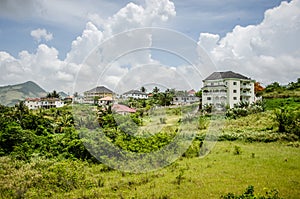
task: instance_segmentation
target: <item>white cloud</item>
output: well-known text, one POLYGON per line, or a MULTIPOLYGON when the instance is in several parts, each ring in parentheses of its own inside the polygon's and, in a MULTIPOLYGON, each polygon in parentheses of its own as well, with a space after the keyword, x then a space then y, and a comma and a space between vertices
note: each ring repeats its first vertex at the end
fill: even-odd
MULTIPOLYGON (((15 58, 4 52, 0 52, 1 69, 6 76, 1 77, 0 82, 5 84, 17 81, 22 81, 33 80, 37 82, 43 87, 48 90, 54 89, 72 92, 75 77, 81 91, 88 89, 88 85, 93 86, 97 83, 99 74, 104 70, 106 65, 111 61, 113 62, 106 71, 106 75, 100 83, 107 83, 107 85, 114 86, 119 78, 128 72, 129 68, 141 63, 149 63, 153 62, 149 51, 142 51, 135 54, 126 54, 128 49, 131 50, 142 44, 146 47, 151 46, 151 34, 146 34, 134 35, 134 38, 129 34, 119 37, 113 37, 114 35, 127 30, 160 24, 176 14, 174 4, 168 0, 147 0, 144 6, 131 3, 122 8, 114 15, 105 19, 95 12, 80 12, 74 16, 74 22, 76 22, 76 18, 86 17, 91 19, 94 23, 88 22, 81 35, 76 38, 72 43, 71 48, 65 60, 59 59, 57 50, 44 44, 39 45, 36 52, 32 53, 25 51, 19 52, 19 57, 15 58), (99 48, 98 51, 92 51, 101 44, 105 47, 99 48), (122 55, 124 53, 124 58, 118 59, 117 55, 122 55), (105 43, 109 38, 117 38, 115 39, 105 43), (81 77, 77 77, 79 69, 81 77), (99 50, 103 50, 99 57, 99 50)), ((33 15, 48 16, 53 10, 54 7, 52 2, 47 6, 44 5, 47 1, 38 4, 32 1, 32 6, 28 6, 22 15, 38 5, 40 13, 33 13, 33 15)), ((39 42, 43 40, 48 41, 53 39, 53 35, 44 29, 31 30, 31 36, 39 42)), ((59 18, 61 11, 68 7, 68 3, 64 1, 57 10, 57 15, 52 18, 59 18)), ((8 1, 4 1, 8 8, 13 9, 20 9, 15 5, 8 1)), ((70 7, 71 10, 65 9, 74 15, 73 11, 79 8, 78 3, 70 7)))
MULTIPOLYGON (((170 87, 182 87, 184 81, 186 86, 191 86, 197 89, 202 85, 198 75, 206 75, 213 66, 204 52, 199 48, 198 54, 200 71, 189 65, 168 68, 152 58, 151 53, 147 48, 154 46, 158 43, 165 47, 163 39, 155 41, 152 33, 147 31, 132 35, 129 29, 158 26, 164 23, 176 15, 174 4, 168 0, 146 0, 144 5, 129 3, 110 17, 105 18, 96 12, 86 12, 84 16, 90 19, 82 33, 71 43, 71 48, 65 60, 58 59, 58 50, 43 44, 39 45, 34 53, 26 51, 20 52, 18 57, 14 57, 5 52, 0 52, 0 65, 1 73, 5 74, 0 77, 0 84, 11 84, 29 80, 33 80, 49 91, 53 89, 72 92, 74 80, 80 92, 100 84, 104 84, 111 88, 127 86, 123 89, 140 86, 138 84, 162 83, 170 87), (203 63, 209 63, 209 66, 204 66, 203 63), (129 31, 125 34, 119 34, 125 31, 129 31), (139 49, 142 45, 143 49, 139 49)), ((283 83, 293 80, 300 76, 299 68, 300 64, 300 41, 298 37, 300 33, 300 6, 299 0, 294 0, 289 3, 284 2, 279 7, 266 11, 264 20, 260 24, 245 27, 237 26, 223 38, 218 35, 207 33, 201 33, 198 44, 205 49, 220 70, 233 70, 254 78, 264 83, 268 83, 272 81, 279 81, 283 83)), ((197 58, 197 53, 190 52, 192 48, 184 49, 184 45, 174 37, 172 44, 166 43, 172 47, 175 53, 180 53, 181 58, 197 58)), ((44 29, 32 31, 32 35, 37 41, 50 40, 54 37, 44 29)), ((84 13, 80 12, 75 18, 83 17, 84 13)), ((167 38, 169 34, 161 35, 161 38, 167 38)), ((68 4, 66 1, 62 7, 66 8, 68 4)), ((75 11, 80 7, 77 5, 75 11)), ((50 6, 49 10, 55 8, 50 6)))
POLYGON ((49 32, 45 29, 41 29, 39 28, 31 31, 31 35, 36 41, 40 43, 42 40, 49 41, 53 39, 53 37, 52 33, 49 32))
POLYGON ((254 78, 266 84, 276 81, 283 83, 287 83, 294 80, 300 76, 300 69, 299 65, 300 59, 300 41, 299 37, 300 33, 300 0, 294 0, 289 3, 283 1, 280 6, 270 9, 265 12, 264 19, 260 24, 247 26, 246 27, 236 26, 233 30, 224 37, 220 39, 216 35, 206 34, 200 34, 199 44, 206 48, 208 52, 217 65, 220 70, 234 70, 254 78))

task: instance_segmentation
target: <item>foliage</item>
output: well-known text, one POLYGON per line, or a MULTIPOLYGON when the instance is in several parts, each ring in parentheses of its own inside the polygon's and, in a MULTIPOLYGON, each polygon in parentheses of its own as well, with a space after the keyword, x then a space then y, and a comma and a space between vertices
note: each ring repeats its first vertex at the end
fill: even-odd
POLYGON ((298 97, 290 97, 288 98, 268 98, 264 100, 265 102, 265 106, 266 110, 273 110, 284 107, 294 108, 295 109, 300 108, 300 98, 298 97))
POLYGON ((275 121, 277 122, 278 126, 278 131, 282 133, 289 133, 294 134, 300 137, 300 112, 299 110, 295 111, 287 108, 285 107, 286 108, 276 109, 275 112, 275 121))
POLYGON ((94 160, 83 145, 77 132, 74 127, 74 122, 72 114, 67 108, 32 111, 29 111, 21 102, 20 104, 12 108, 1 106, 0 125, 0 156, 7 155, 11 155, 18 159, 28 161, 31 157, 36 156, 51 158, 59 157, 62 158, 73 158, 94 160))
POLYGON ((262 87, 260 83, 261 82, 255 82, 254 85, 254 91, 256 95, 257 96, 261 96, 263 91, 264 91, 263 85, 262 87))
MULTIPOLYGON (((164 168, 150 172, 137 174, 124 172, 110 169, 106 166, 101 164, 96 164, 76 159, 72 160, 47 159, 39 157, 32 157, 29 162, 22 161, 8 156, 0 158, 0 198, 91 198, 93 199, 100 198, 198 198, 203 195, 206 198, 220 198, 221 194, 231 192, 231 195, 238 196, 245 192, 244 188, 250 184, 255 188, 254 197, 265 196, 265 197, 275 195, 272 188, 279 188, 280 197, 289 198, 298 198, 300 191, 298 188, 298 184, 300 176, 300 158, 299 148, 291 147, 287 147, 285 143, 248 143, 235 141, 237 142, 218 142, 209 155, 201 158, 181 158, 164 168), (234 145, 238 145, 243 149, 243 153, 238 156, 233 155, 234 145), (251 153, 255 153, 255 158, 251 157, 251 153)), ((251 194, 249 190, 247 194, 251 194)))
POLYGON ((265 195, 255 194, 254 193, 254 186, 250 185, 251 186, 248 186, 244 193, 240 195, 237 195, 233 193, 229 193, 220 197, 223 199, 279 199, 282 197, 279 197, 279 192, 275 189, 270 190, 272 191, 266 191, 265 195))
POLYGON ((299 98, 300 96, 300 77, 299 79, 298 77, 297 82, 291 82, 287 85, 281 85, 277 82, 275 82, 271 84, 266 86, 265 90, 261 92, 263 98, 284 98, 295 97, 299 98))
POLYGON ((234 147, 234 153, 233 151, 234 155, 240 155, 242 152, 241 147, 236 145, 234 147))
POLYGON ((256 102, 249 105, 249 103, 247 102, 242 101, 233 108, 232 109, 228 109, 225 114, 227 118, 234 119, 236 119, 240 117, 244 117, 250 114, 252 114, 262 112, 265 110, 265 102, 261 100, 256 101, 256 102))
POLYGON ((52 91, 54 92, 48 93, 46 97, 49 98, 60 98, 59 92, 58 94, 56 91, 57 90, 52 91))

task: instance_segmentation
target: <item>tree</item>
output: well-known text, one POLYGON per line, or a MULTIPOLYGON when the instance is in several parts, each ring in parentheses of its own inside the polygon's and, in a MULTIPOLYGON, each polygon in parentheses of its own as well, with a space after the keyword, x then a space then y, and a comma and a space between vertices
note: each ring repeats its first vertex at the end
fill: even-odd
POLYGON ((51 93, 48 93, 46 97, 49 98, 60 98, 60 96, 55 90, 51 93))
POLYGON ((202 90, 200 90, 196 92, 195 95, 197 97, 202 98, 202 90))
POLYGON ((173 95, 170 89, 168 89, 163 93, 159 93, 159 104, 163 106, 167 106, 171 105, 174 94, 173 95))
POLYGON ((140 91, 145 93, 146 91, 146 89, 143 85, 140 89, 140 91))
POLYGON ((278 82, 275 82, 271 84, 265 87, 267 88, 266 89, 265 88, 266 92, 271 92, 280 90, 282 88, 278 82))
POLYGON ((73 94, 75 98, 79 96, 78 92, 76 92, 73 94))
POLYGON ((260 95, 264 89, 265 88, 261 86, 260 82, 255 82, 254 85, 254 91, 256 95, 260 95))
POLYGON ((153 89, 153 93, 157 93, 156 94, 161 90, 157 87, 154 87, 153 89))

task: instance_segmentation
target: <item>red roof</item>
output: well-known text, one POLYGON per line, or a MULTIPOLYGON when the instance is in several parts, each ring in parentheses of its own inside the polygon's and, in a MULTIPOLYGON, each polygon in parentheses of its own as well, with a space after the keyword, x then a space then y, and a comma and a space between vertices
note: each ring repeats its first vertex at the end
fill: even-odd
POLYGON ((113 101, 112 97, 106 96, 108 97, 104 97, 100 99, 98 100, 100 101, 113 101))
POLYGON ((194 95, 196 92, 193 88, 192 90, 188 91, 188 94, 190 94, 194 95))
POLYGON ((115 104, 112 106, 112 110, 117 111, 115 112, 120 112, 135 113, 136 111, 137 110, 128 107, 124 105, 119 104, 115 104))
POLYGON ((25 101, 40 101, 40 98, 26 98, 25 101))

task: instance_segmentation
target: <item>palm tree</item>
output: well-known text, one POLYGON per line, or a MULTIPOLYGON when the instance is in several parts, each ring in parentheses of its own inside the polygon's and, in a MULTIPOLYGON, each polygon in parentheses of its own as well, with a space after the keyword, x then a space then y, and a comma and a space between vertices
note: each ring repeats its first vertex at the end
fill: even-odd
POLYGON ((143 85, 140 89, 140 91, 145 93, 146 91, 146 89, 143 85))
POLYGON ((159 88, 158 87, 154 87, 153 89, 153 93, 158 93, 159 92, 159 88))
POLYGON ((60 98, 60 96, 56 91, 55 89, 52 93, 48 93, 47 96, 47 98, 60 98))

